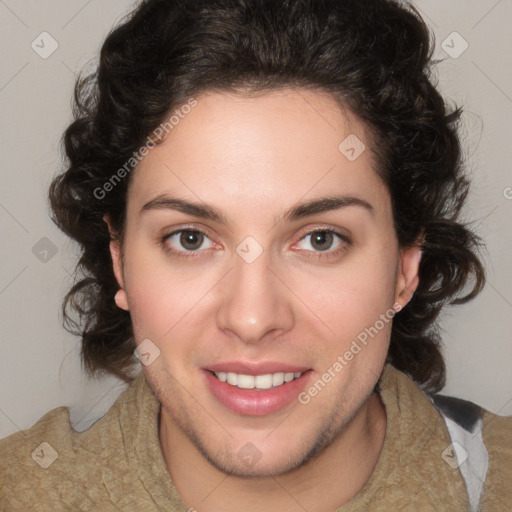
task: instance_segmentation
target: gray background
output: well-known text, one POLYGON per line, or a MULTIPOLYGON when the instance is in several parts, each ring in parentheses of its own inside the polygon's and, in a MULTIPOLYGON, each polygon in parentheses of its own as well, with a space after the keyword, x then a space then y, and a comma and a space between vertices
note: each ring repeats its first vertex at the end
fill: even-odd
MULTIPOLYGON (((136 2, 126 0, 0 0, 0 36, 3 48, 0 75, 1 136, 2 144, 2 186, 0 192, 0 221, 2 240, 0 272, 0 310, 2 330, 0 369, 0 438, 32 424, 49 410, 62 405, 70 406, 72 420, 78 429, 84 428, 107 409, 124 387, 113 377, 91 382, 81 371, 78 357, 79 341, 62 329, 60 313, 61 299, 72 283, 71 274, 76 258, 76 248, 49 220, 46 196, 51 177, 63 167, 59 140, 71 117, 70 102, 75 76, 82 66, 91 66, 108 31, 136 2), (59 46, 47 59, 39 55, 51 51, 52 40, 42 32, 48 32, 59 46)), ((508 0, 419 0, 415 3, 436 35, 437 47, 435 55, 440 61, 435 70, 441 91, 454 102, 465 105, 463 134, 473 187, 466 214, 486 241, 487 249, 484 255, 489 282, 480 296, 470 304, 452 308, 443 315, 442 324, 448 368, 448 382, 443 392, 472 400, 499 414, 512 416, 512 273, 510 267, 512 256, 512 174, 510 170, 512 150, 510 122, 512 111, 512 34, 509 29, 512 18, 512 2, 508 0), (469 46, 465 52, 455 58, 465 41, 469 46)))

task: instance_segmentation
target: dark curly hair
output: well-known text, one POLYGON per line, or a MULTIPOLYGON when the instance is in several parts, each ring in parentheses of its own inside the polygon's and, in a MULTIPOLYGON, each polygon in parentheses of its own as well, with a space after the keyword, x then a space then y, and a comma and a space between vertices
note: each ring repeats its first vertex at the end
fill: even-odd
POLYGON ((178 108, 197 95, 208 90, 262 92, 288 87, 303 87, 330 93, 340 104, 352 110, 372 133, 372 150, 378 166, 377 172, 390 190, 396 233, 401 247, 413 246, 421 239, 422 258, 419 271, 420 284, 408 305, 394 317, 387 361, 413 378, 427 392, 439 391, 444 385, 446 372, 437 320, 443 305, 464 303, 479 293, 485 284, 485 272, 477 253, 483 241, 459 219, 470 185, 463 172, 461 148, 457 132, 462 108, 449 109, 431 79, 433 39, 417 10, 395 0, 144 0, 105 38, 97 70, 76 80, 74 100, 74 120, 62 136, 69 167, 53 180, 49 193, 53 222, 80 245, 81 255, 76 270, 76 280, 63 302, 64 327, 82 338, 82 364, 89 374, 109 372, 129 382, 132 378, 134 343, 130 314, 114 305, 114 296, 118 288, 109 251, 110 234, 103 218, 108 213, 116 237, 122 244, 129 174, 106 193, 98 193, 144 144, 148 136, 178 108))

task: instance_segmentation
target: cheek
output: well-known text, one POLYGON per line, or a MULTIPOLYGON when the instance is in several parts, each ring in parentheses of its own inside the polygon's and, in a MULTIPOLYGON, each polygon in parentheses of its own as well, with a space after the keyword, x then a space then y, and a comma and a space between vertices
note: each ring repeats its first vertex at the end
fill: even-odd
POLYGON ((134 251, 126 257, 125 268, 126 286, 135 338, 137 343, 148 337, 164 350, 171 346, 173 351, 180 350, 178 340, 183 340, 187 337, 196 339, 198 332, 205 326, 204 317, 209 303, 208 296, 215 283, 215 273, 192 271, 184 272, 184 265, 170 262, 160 255, 151 254, 151 251, 134 251))
POLYGON ((145 338, 155 339, 161 339, 184 314, 185 302, 182 295, 182 290, 161 262, 151 258, 151 251, 141 251, 134 250, 126 255, 125 268, 125 284, 128 297, 131 316, 136 340, 139 341, 145 338))
POLYGON ((348 259, 336 270, 332 270, 327 274, 303 280, 302 296, 309 297, 308 301, 312 309, 317 315, 329 328, 333 338, 344 345, 348 344, 367 328, 374 325, 383 315, 387 315, 387 320, 383 327, 379 321, 379 336, 387 337, 391 327, 390 319, 393 315, 392 307, 394 302, 396 261, 394 256, 389 250, 387 255, 372 250, 359 253, 348 259))
POLYGON ((161 341, 166 340, 187 315, 192 314, 195 295, 192 291, 184 289, 161 278, 153 279, 135 279, 127 286, 130 306, 130 311, 134 328, 136 341, 147 337, 161 341))

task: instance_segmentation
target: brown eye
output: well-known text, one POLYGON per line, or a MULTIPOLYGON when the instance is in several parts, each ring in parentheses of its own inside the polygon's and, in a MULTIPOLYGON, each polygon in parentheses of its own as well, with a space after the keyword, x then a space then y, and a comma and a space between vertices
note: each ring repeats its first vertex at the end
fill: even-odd
POLYGON ((199 249, 203 242, 204 238, 204 234, 200 232, 196 231, 182 231, 179 240, 181 245, 186 249, 191 251, 199 249))
POLYGON ((317 231, 312 233, 311 240, 311 244, 316 250, 323 251, 328 250, 332 245, 334 238, 332 233, 328 231, 317 231))
POLYGON ((169 252, 177 254, 181 253, 185 255, 189 252, 192 256, 196 253, 202 252, 206 249, 211 249, 214 244, 206 234, 199 230, 187 229, 182 229, 173 232, 163 237, 162 241, 165 247, 169 252))
POLYGON ((304 235, 298 244, 300 248, 314 257, 335 257, 346 251, 351 244, 351 240, 344 234, 333 229, 317 229, 304 235))

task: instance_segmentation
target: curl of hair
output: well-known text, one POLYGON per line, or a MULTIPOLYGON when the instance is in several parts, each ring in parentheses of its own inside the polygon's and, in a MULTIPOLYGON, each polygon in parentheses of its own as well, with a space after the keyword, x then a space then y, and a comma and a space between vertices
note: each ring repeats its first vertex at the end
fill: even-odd
POLYGON ((76 270, 77 280, 66 296, 63 305, 65 327, 82 338, 82 361, 88 373, 109 372, 129 382, 135 346, 129 313, 116 307, 113 299, 118 288, 109 251, 110 234, 102 217, 108 213, 118 241, 123 241, 127 189, 131 177, 121 180, 100 198, 98 192, 144 143, 148 135, 189 99, 208 90, 256 93, 287 87, 303 87, 330 93, 340 104, 352 110, 372 132, 371 148, 377 161, 377 172, 390 189, 396 233, 401 248, 421 243, 420 283, 409 304, 394 317, 388 361, 431 393, 444 387, 446 370, 436 320, 444 304, 459 304, 474 298, 485 285, 485 273, 476 251, 482 240, 458 219, 470 186, 463 172, 460 144, 457 133, 461 108, 449 111, 431 78, 433 39, 417 11, 394 0, 145 0, 110 33, 102 46, 98 69, 88 76, 80 77, 75 86, 74 119, 63 135, 64 148, 70 166, 52 182, 49 194, 54 223, 79 244, 81 255, 76 270), (468 283, 473 286, 464 296, 463 292, 468 283))

